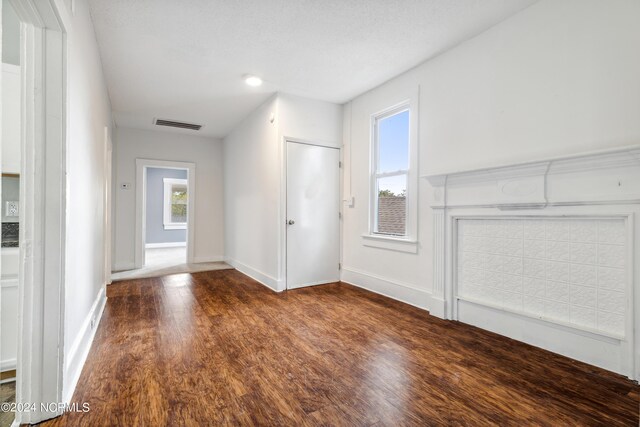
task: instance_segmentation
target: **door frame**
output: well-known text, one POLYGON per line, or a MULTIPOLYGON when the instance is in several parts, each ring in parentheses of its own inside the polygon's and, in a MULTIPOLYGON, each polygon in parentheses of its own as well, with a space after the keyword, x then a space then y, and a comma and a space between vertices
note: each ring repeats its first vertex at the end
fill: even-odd
POLYGON ((104 131, 104 176, 105 180, 104 185, 104 197, 103 201, 104 205, 104 217, 103 234, 105 255, 104 264, 104 283, 108 285, 112 283, 111 275, 112 271, 112 199, 113 183, 112 177, 113 145, 110 133, 109 128, 105 126, 104 131))
POLYGON ((16 386, 16 401, 18 405, 33 405, 33 411, 15 413, 14 425, 36 423, 59 415, 63 412, 58 404, 41 407, 40 403, 65 402, 63 393, 64 353, 64 300, 66 232, 66 180, 67 144, 66 139, 67 117, 66 33, 71 21, 70 12, 61 0, 10 0, 21 22, 21 130, 20 251, 18 344, 16 386))
POLYGON ((136 158, 136 211, 135 244, 135 269, 143 268, 145 261, 146 221, 146 168, 187 169, 188 200, 187 227, 187 254, 186 263, 194 263, 195 233, 195 216, 196 164, 191 162, 182 162, 136 158))
MULTIPOLYGON (((340 214, 341 218, 343 214, 342 197, 342 188, 343 176, 341 167, 343 151, 339 143, 317 140, 310 140, 284 136, 280 145, 281 155, 281 188, 279 212, 279 251, 278 255, 279 261, 279 278, 276 291, 289 290, 287 275, 287 178, 288 174, 287 151, 287 147, 288 143, 295 143, 333 149, 338 150, 340 162, 339 169, 339 179, 340 187, 336 196, 340 202, 340 214)), ((339 262, 342 263, 342 220, 339 221, 339 262)))

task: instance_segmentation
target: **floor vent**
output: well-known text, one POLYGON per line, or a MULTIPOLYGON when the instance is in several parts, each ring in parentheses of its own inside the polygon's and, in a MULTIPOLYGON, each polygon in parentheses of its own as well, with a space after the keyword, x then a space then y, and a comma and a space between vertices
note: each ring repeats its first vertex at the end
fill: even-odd
POLYGON ((181 122, 169 120, 161 119, 156 119, 154 123, 159 126, 175 127, 176 128, 186 129, 198 131, 202 128, 202 125, 181 122))

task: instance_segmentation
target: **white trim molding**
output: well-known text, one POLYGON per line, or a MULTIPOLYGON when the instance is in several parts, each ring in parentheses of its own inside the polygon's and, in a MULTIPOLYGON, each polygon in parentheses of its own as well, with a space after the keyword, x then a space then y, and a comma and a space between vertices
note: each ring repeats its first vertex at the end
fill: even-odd
MULTIPOLYGON (((145 246, 146 249, 167 248, 182 247, 186 247, 186 242, 165 242, 161 243, 146 243, 145 246)), ((194 262, 198 262, 196 261, 194 260, 194 262)))
POLYGON ((17 361, 14 357, 13 359, 9 359, 3 360, 0 361, 0 372, 10 371, 11 370, 15 370, 17 365, 17 361))
POLYGON ((75 389, 92 344, 106 304, 106 291, 103 286, 98 294, 88 314, 85 319, 77 336, 70 348, 68 352, 68 356, 65 361, 65 381, 63 395, 63 402, 70 403, 75 389))
POLYGON ((393 299, 413 306, 425 310, 430 311, 431 307, 431 293, 425 290, 417 288, 415 286, 379 276, 366 272, 348 267, 343 267, 341 271, 341 281, 352 285, 393 299))
POLYGON ((61 414, 61 409, 45 410, 38 404, 48 402, 60 402, 62 397, 64 346, 64 300, 66 237, 66 153, 67 113, 66 34, 70 21, 67 11, 59 0, 10 0, 21 22, 21 91, 22 107, 21 152, 20 267, 18 299, 18 343, 17 356, 16 401, 18 405, 29 403, 38 406, 33 412, 16 412, 15 424, 34 424, 61 414))
POLYGON ((362 235, 362 245, 372 247, 410 253, 417 253, 418 223, 418 197, 419 177, 418 172, 419 146, 420 86, 416 85, 402 90, 402 94, 398 94, 398 101, 390 106, 386 105, 376 110, 370 115, 369 168, 369 198, 368 202, 369 218, 367 233, 362 235), (388 173, 379 173, 378 168, 378 139, 377 125, 379 120, 402 112, 409 111, 409 140, 407 169, 388 173), (377 179, 387 176, 397 176, 406 174, 406 231, 404 236, 389 236, 376 232, 378 207, 378 190, 377 179))
MULTIPOLYGON (((446 319, 463 321, 627 376, 636 380, 640 379, 640 292, 637 288, 640 281, 640 252, 633 249, 640 247, 640 230, 633 225, 640 212, 640 145, 539 161, 425 176, 433 188, 430 203, 433 215, 433 290, 431 314, 446 319), (626 234, 624 250, 618 251, 618 257, 625 270, 625 307, 619 316, 624 316, 624 333, 608 334, 551 318, 546 315, 530 316, 515 310, 463 297, 458 294, 459 221, 476 219, 483 221, 494 219, 506 224, 510 222, 549 220, 573 221, 592 220, 596 222, 607 219, 618 221, 621 232, 626 234)), ((544 280, 551 280, 548 271, 544 280)))
POLYGON ((104 217, 103 224, 104 266, 104 283, 109 285, 112 281, 111 279, 112 259, 112 224, 113 220, 112 216, 113 202, 112 204, 113 194, 113 172, 112 168, 113 160, 113 145, 110 134, 111 132, 109 126, 104 126, 104 161, 103 165, 104 183, 103 213, 104 217))
POLYGON ((187 204, 190 197, 190 193, 188 189, 188 179, 163 178, 163 225, 165 230, 170 230, 187 229, 187 223, 183 222, 177 223, 172 221, 172 195, 174 186, 179 186, 187 188, 187 204))
POLYGON ((136 215, 134 264, 136 269, 143 268, 145 260, 146 218, 146 169, 152 167, 156 168, 179 169, 186 169, 189 195, 187 206, 187 263, 193 263, 195 247, 195 207, 196 181, 196 164, 191 162, 182 162, 159 160, 136 158, 136 215))
POLYGON ((363 246, 392 250, 396 251, 416 254, 418 251, 418 241, 416 240, 398 237, 394 237, 375 234, 364 234, 361 236, 363 246))
POLYGON ((630 146, 625 148, 580 154, 575 156, 473 170, 422 176, 433 186, 433 196, 430 202, 433 208, 493 207, 505 210, 524 209, 540 209, 550 206, 562 206, 594 204, 640 203, 640 185, 634 181, 637 168, 640 163, 640 146, 630 146), (581 191, 576 192, 574 185, 582 186, 581 191), (469 191, 469 185, 473 183, 474 191, 469 191))
POLYGON ((17 288, 19 285, 19 277, 17 276, 11 276, 7 277, 4 277, 0 278, 0 288, 4 289, 7 288, 17 288))
POLYGON ((205 263, 220 262, 224 262, 226 258, 222 255, 214 255, 212 256, 198 256, 194 257, 193 262, 194 263, 205 263))
POLYGON ((2 62, 2 71, 5 72, 16 74, 21 74, 21 66, 7 63, 2 62))
POLYGON ((285 289, 279 286, 283 285, 283 281, 280 281, 275 278, 264 273, 260 271, 228 257, 225 257, 224 261, 231 266, 242 273, 250 277, 275 292, 280 292, 285 289))
POLYGON ((163 229, 166 230, 185 230, 188 228, 187 227, 186 223, 167 223, 163 224, 163 229))

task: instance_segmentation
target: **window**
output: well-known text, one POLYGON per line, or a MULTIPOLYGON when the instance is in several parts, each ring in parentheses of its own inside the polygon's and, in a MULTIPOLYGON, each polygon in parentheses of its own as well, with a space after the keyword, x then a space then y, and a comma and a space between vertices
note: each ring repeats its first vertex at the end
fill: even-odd
POLYGON ((418 250, 417 232, 418 216, 418 130, 417 126, 419 89, 407 88, 403 102, 377 112, 372 112, 370 125, 371 141, 369 229, 362 236, 362 244, 366 246, 416 254, 418 250))
POLYGON ((405 238, 408 234, 408 188, 410 172, 410 110, 406 105, 375 117, 373 125, 375 158, 373 167, 372 186, 373 192, 372 203, 372 234, 400 238, 405 238))
POLYGON ((164 178, 164 216, 163 214, 164 229, 168 230, 175 229, 187 229, 187 206, 188 200, 187 183, 187 179, 180 179, 164 178))

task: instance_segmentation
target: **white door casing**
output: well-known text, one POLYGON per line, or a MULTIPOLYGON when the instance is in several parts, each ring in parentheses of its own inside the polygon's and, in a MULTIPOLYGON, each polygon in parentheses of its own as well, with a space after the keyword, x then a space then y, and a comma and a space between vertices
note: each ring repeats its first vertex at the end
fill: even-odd
POLYGON ((113 148, 112 141, 109 134, 109 129, 105 126, 104 133, 105 154, 104 167, 104 176, 105 180, 104 185, 104 224, 103 235, 105 251, 104 270, 104 279, 106 285, 112 282, 111 277, 112 255, 112 184, 112 164, 113 148))
POLYGON ((187 256, 186 263, 194 263, 195 239, 195 207, 196 185, 196 163, 186 162, 145 159, 138 158, 136 161, 136 211, 135 246, 135 268, 139 269, 143 267, 145 263, 146 219, 146 169, 150 167, 173 169, 187 169, 188 193, 189 191, 187 206, 187 256))
POLYGON ((50 406, 43 410, 39 403, 63 402, 64 342, 64 294, 65 272, 66 214, 66 30, 70 21, 70 12, 60 0, 10 0, 21 21, 22 101, 21 157, 20 266, 18 311, 19 315, 16 393, 17 405, 34 405, 34 410, 17 412, 14 424, 36 423, 60 414, 60 407, 50 406))
POLYGON ((289 141, 286 144, 287 153, 286 184, 286 204, 287 226, 286 241, 287 245, 286 256, 287 289, 291 289, 319 284, 335 282, 339 280, 340 234, 340 196, 339 149, 289 141))

